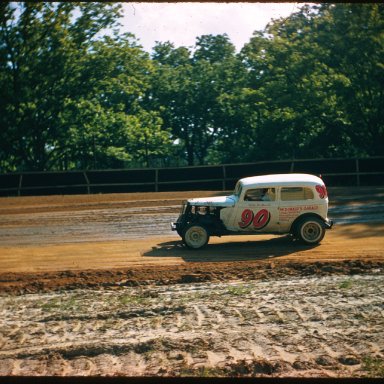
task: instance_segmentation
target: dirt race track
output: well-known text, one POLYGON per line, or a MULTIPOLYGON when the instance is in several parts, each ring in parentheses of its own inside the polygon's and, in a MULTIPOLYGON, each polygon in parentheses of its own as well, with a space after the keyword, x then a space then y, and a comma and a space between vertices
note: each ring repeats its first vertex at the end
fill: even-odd
POLYGON ((176 219, 181 201, 186 198, 222 194, 214 192, 169 193, 0 198, 0 375, 134 375, 280 376, 322 377, 335 376, 384 376, 384 308, 383 304, 384 246, 384 188, 334 189, 329 190, 331 202, 329 215, 336 223, 319 246, 306 247, 286 236, 233 236, 211 239, 207 248, 193 252, 182 246, 179 237, 170 230, 170 222, 176 219))

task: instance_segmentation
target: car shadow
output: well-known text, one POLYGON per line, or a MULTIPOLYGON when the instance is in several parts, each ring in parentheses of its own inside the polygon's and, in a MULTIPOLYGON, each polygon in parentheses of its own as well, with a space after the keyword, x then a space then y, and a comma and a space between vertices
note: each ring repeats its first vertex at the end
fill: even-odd
POLYGON ((287 236, 277 237, 265 240, 253 240, 241 242, 237 241, 230 241, 222 243, 210 244, 203 248, 198 250, 189 249, 179 240, 171 241, 160 243, 149 251, 143 254, 144 257, 174 257, 181 258, 187 262, 212 262, 235 261, 241 261, 260 260, 286 256, 298 252, 316 248, 319 244, 311 246, 305 245, 288 235, 287 236))

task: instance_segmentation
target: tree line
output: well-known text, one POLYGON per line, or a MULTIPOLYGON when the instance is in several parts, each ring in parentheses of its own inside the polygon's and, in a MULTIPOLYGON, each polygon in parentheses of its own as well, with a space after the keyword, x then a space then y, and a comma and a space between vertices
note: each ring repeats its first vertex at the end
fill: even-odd
POLYGON ((170 42, 157 42, 151 53, 145 52, 134 35, 118 31, 123 8, 118 3, 27 2, 0 4, 0 172, 45 170, 97 169, 230 163, 299 158, 365 157, 384 154, 384 5, 377 3, 304 5, 288 18, 271 21, 263 31, 255 31, 239 53, 226 34, 198 36, 194 48, 176 47, 170 42))

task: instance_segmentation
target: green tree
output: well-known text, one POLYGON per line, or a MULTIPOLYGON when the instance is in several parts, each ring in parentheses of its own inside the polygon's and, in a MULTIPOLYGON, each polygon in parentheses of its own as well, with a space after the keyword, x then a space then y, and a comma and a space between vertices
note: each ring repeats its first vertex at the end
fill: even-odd
POLYGON ((205 35, 198 38, 193 53, 185 47, 176 48, 170 43, 160 43, 155 46, 153 58, 156 68, 152 83, 151 104, 157 108, 163 107, 162 116, 166 125, 171 128, 175 139, 179 140, 186 153, 186 160, 189 165, 203 164, 216 159, 216 144, 226 128, 227 121, 224 117, 220 99, 224 93, 232 93, 242 69, 236 58, 234 46, 226 35, 205 35))
POLYGON ((0 108, 0 122, 2 138, 1 157, 3 165, 7 165, 11 169, 48 169, 58 160, 54 142, 62 127, 58 121, 58 116, 63 107, 64 100, 78 89, 69 87, 78 75, 77 63, 87 51, 90 43, 97 33, 108 27, 113 27, 119 14, 119 6, 107 4, 65 3, 18 3, 16 8, 14 3, 2 4, 0 35, 0 67, 0 84, 2 102, 0 108), (79 9, 80 16, 73 22, 73 11, 79 9))
POLYGON ((384 4, 324 4, 319 7, 319 16, 316 26, 316 41, 329 53, 324 62, 335 74, 337 78, 333 85, 333 89, 337 97, 340 116, 332 121, 328 118, 325 122, 325 133, 330 137, 341 131, 344 138, 343 143, 335 142, 335 146, 343 147, 344 143, 349 143, 350 150, 348 154, 359 155, 382 155, 384 151, 384 112, 382 107, 384 103, 384 4))
POLYGON ((297 157, 323 157, 383 154, 382 139, 382 91, 383 72, 380 65, 383 55, 383 29, 382 6, 378 4, 357 5, 339 4, 335 5, 327 4, 320 6, 303 6, 300 11, 287 18, 272 22, 265 31, 256 33, 242 51, 242 57, 249 73, 248 97, 243 103, 243 108, 255 117, 256 125, 249 131, 254 140, 255 152, 265 159, 297 157))
POLYGON ((384 6, 380 4, 337 4, 303 5, 300 10, 287 18, 272 21, 264 31, 256 31, 238 55, 227 35, 204 35, 197 38, 194 50, 183 47, 176 48, 170 42, 158 42, 154 48, 152 58, 144 51, 132 34, 119 34, 120 5, 111 3, 27 3, 0 3, 0 167, 1 171, 91 168, 104 168, 174 164, 199 164, 267 160, 288 158, 384 155, 384 6))
POLYGON ((170 133, 165 130, 160 131, 161 121, 157 113, 145 110, 141 104, 149 86, 148 78, 152 70, 152 65, 147 53, 143 52, 131 35, 122 35, 118 39, 107 37, 103 40, 95 42, 92 46, 92 50, 81 59, 79 75, 73 85, 82 85, 77 94, 66 100, 67 104, 62 117, 63 125, 71 121, 70 134, 62 137, 61 148, 68 148, 70 158, 78 159, 77 167, 86 168, 94 168, 119 167, 132 163, 149 166, 150 159, 167 157, 171 148, 170 133), (155 143, 158 148, 153 148, 155 143))
POLYGON ((126 165, 133 161, 148 165, 151 159, 167 156, 171 144, 170 135, 166 130, 159 132, 159 115, 143 108, 142 101, 149 85, 148 80, 152 67, 151 60, 130 34, 118 35, 118 20, 121 15, 120 5, 104 3, 65 3, 36 3, 2 4, 2 15, 0 33, 0 85, 2 101, 0 108, 1 143, 0 148, 0 166, 6 170, 37 170, 83 168, 103 168, 126 165), (106 27, 113 32, 105 36, 106 27), (137 134, 142 129, 145 135, 137 134), (155 151, 154 142, 158 146, 155 151))

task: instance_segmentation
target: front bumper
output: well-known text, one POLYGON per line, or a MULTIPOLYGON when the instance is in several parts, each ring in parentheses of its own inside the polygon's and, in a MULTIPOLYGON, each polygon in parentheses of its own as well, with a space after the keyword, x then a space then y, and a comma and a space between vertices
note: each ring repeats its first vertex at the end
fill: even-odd
POLYGON ((333 220, 327 219, 325 221, 325 225, 326 229, 331 229, 334 223, 333 220))

